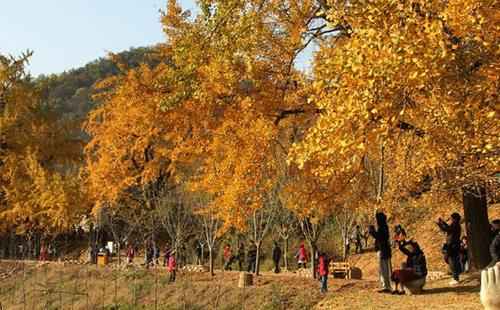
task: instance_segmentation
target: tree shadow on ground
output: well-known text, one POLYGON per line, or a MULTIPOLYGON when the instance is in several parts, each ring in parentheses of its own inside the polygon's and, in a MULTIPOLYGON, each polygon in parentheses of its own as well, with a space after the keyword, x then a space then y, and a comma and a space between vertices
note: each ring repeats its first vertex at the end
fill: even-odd
POLYGON ((479 292, 479 287, 476 285, 464 285, 462 286, 449 286, 439 287, 424 289, 422 293, 423 294, 427 295, 428 294, 436 294, 449 293, 466 294, 475 293, 479 292))

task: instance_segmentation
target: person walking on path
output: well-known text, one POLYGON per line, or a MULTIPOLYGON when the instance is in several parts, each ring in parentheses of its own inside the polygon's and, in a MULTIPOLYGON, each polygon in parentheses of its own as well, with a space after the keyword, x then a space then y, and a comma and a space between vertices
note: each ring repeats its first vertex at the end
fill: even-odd
POLYGON ((133 245, 131 244, 129 244, 127 248, 127 263, 132 265, 135 254, 135 250, 133 245))
POLYGON ((146 267, 148 268, 153 264, 154 250, 153 246, 149 244, 146 247, 146 267))
POLYGON ((401 295, 405 294, 403 288, 406 283, 414 281, 422 278, 427 276, 427 266, 425 256, 423 252, 419 247, 418 243, 411 241, 403 241, 398 242, 400 251, 407 256, 406 262, 403 269, 399 269, 394 271, 391 276, 391 280, 395 283, 395 290, 391 292, 394 294, 401 295), (402 286, 401 287, 401 291, 398 290, 398 285, 402 286))
POLYGON ((461 272, 461 268, 458 256, 459 256, 460 243, 461 237, 461 228, 460 224, 461 216, 455 212, 450 217, 451 223, 449 224, 439 218, 437 222, 438 227, 447 235, 445 244, 443 246, 442 251, 444 255, 444 258, 450 267, 452 272, 452 279, 449 283, 449 285, 455 285, 459 284, 459 275, 461 272))
POLYGON ((224 270, 229 271, 227 270, 232 270, 232 260, 233 256, 232 254, 232 250, 229 244, 227 244, 224 249, 223 251, 224 261, 224 270))
POLYGON ((139 255, 139 253, 140 243, 138 239, 136 238, 134 241, 134 246, 133 244, 134 249, 134 253, 137 255, 139 255))
POLYGON ((252 241, 250 241, 250 243, 248 253, 248 267, 247 271, 250 272, 255 273, 256 267, 257 249, 255 243, 252 241))
POLYGON ((170 282, 175 282, 176 276, 176 269, 175 254, 175 250, 170 253, 170 256, 168 260, 168 269, 170 274, 169 279, 170 282))
POLYGON ((327 255, 326 253, 322 252, 321 251, 318 255, 318 274, 321 284, 320 289, 320 293, 323 294, 327 291, 327 283, 329 271, 329 266, 332 259, 332 258, 327 255))
POLYGON ((245 258, 245 254, 244 247, 243 243, 240 243, 237 250, 237 254, 238 266, 240 272, 244 271, 243 270, 243 263, 245 258))
POLYGON ((159 265, 159 261, 161 253, 160 247, 159 246, 155 246, 154 248, 154 252, 155 264, 158 265, 159 265))
POLYGON ((387 219, 386 215, 382 212, 377 212, 375 215, 377 226, 377 231, 374 226, 370 226, 370 234, 375 240, 375 249, 377 257, 379 277, 380 277, 381 289, 377 292, 384 293, 388 293, 392 292, 390 283, 391 265, 391 258, 392 254, 389 239, 389 229, 387 225, 387 219))
POLYGON ((202 263, 202 247, 201 243, 197 240, 195 242, 196 245, 195 246, 196 261, 196 265, 201 265, 202 263))
POLYGON ((273 254, 274 272, 275 273, 279 273, 280 271, 279 263, 281 258, 281 250, 278 244, 279 243, 275 241, 274 245, 273 254))
POLYGON ((164 267, 167 266, 169 257, 169 251, 170 251, 168 247, 169 246, 165 246, 163 250, 163 265, 164 267))
POLYGON ((46 260, 47 252, 46 247, 42 245, 41 250, 40 248, 40 253, 39 258, 40 262, 44 263, 46 260))
POLYGON ((298 258, 298 267, 300 270, 301 266, 303 268, 307 268, 306 266, 307 262, 307 258, 308 254, 303 242, 301 242, 299 248, 298 252, 296 253, 295 258, 298 258))
POLYGON ((500 267, 500 219, 497 219, 492 222, 493 230, 496 234, 490 246, 490 254, 492 258, 492 264, 495 265, 499 265, 500 267))
POLYGON ((360 230, 360 226, 356 226, 354 231, 352 235, 352 238, 355 244, 355 254, 359 253, 363 253, 362 240, 362 234, 360 230))

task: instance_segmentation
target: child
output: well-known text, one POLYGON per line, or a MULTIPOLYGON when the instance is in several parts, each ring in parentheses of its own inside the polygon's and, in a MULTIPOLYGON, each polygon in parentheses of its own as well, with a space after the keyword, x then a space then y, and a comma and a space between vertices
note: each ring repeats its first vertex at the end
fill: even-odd
POLYGON ((132 264, 134 257, 135 254, 133 245, 131 244, 129 244, 127 250, 127 262, 128 264, 132 264))
POLYGON ((320 293, 323 294, 327 291, 327 284, 329 269, 329 265, 332 259, 331 257, 328 257, 326 253, 320 252, 318 258, 318 273, 321 283, 320 289, 320 293))
POLYGON ((308 268, 306 267, 307 259, 307 251, 303 243, 301 243, 300 246, 299 250, 295 256, 297 258, 298 256, 298 267, 300 270, 301 266, 303 268, 308 268))
POLYGON ((170 273, 170 276, 169 281, 171 282, 175 282, 176 274, 175 255, 175 249, 171 254, 168 261, 168 269, 170 273))

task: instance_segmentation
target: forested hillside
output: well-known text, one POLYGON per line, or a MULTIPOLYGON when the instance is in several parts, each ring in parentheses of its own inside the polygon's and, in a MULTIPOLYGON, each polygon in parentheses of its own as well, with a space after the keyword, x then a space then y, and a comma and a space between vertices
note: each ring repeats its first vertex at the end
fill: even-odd
MULTIPOLYGON (((108 58, 100 58, 91 62, 80 68, 70 70, 60 74, 46 75, 41 75, 36 78, 35 82, 40 83, 44 83, 46 88, 46 103, 57 110, 61 117, 79 120, 85 119, 89 112, 96 107, 96 102, 91 98, 95 91, 92 86, 100 80, 115 75, 119 73, 119 69, 115 61, 108 58)), ((116 59, 130 68, 134 68, 138 66, 141 61, 152 62, 145 54, 153 51, 153 47, 138 47, 116 54, 116 59)))

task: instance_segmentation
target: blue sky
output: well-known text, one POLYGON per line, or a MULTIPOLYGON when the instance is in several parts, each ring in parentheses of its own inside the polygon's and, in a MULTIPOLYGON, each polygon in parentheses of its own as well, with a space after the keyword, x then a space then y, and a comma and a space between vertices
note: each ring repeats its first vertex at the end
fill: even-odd
MULTIPOLYGON (((106 56, 107 51, 116 52, 126 50, 132 47, 150 45, 164 41, 164 37, 160 27, 158 10, 166 7, 166 0, 0 0, 0 53, 17 55, 28 49, 33 50, 34 54, 30 61, 29 70, 33 75, 57 73, 73 68, 77 68, 99 57, 106 56)), ((195 0, 180 0, 181 5, 186 9, 195 7, 195 0)))

